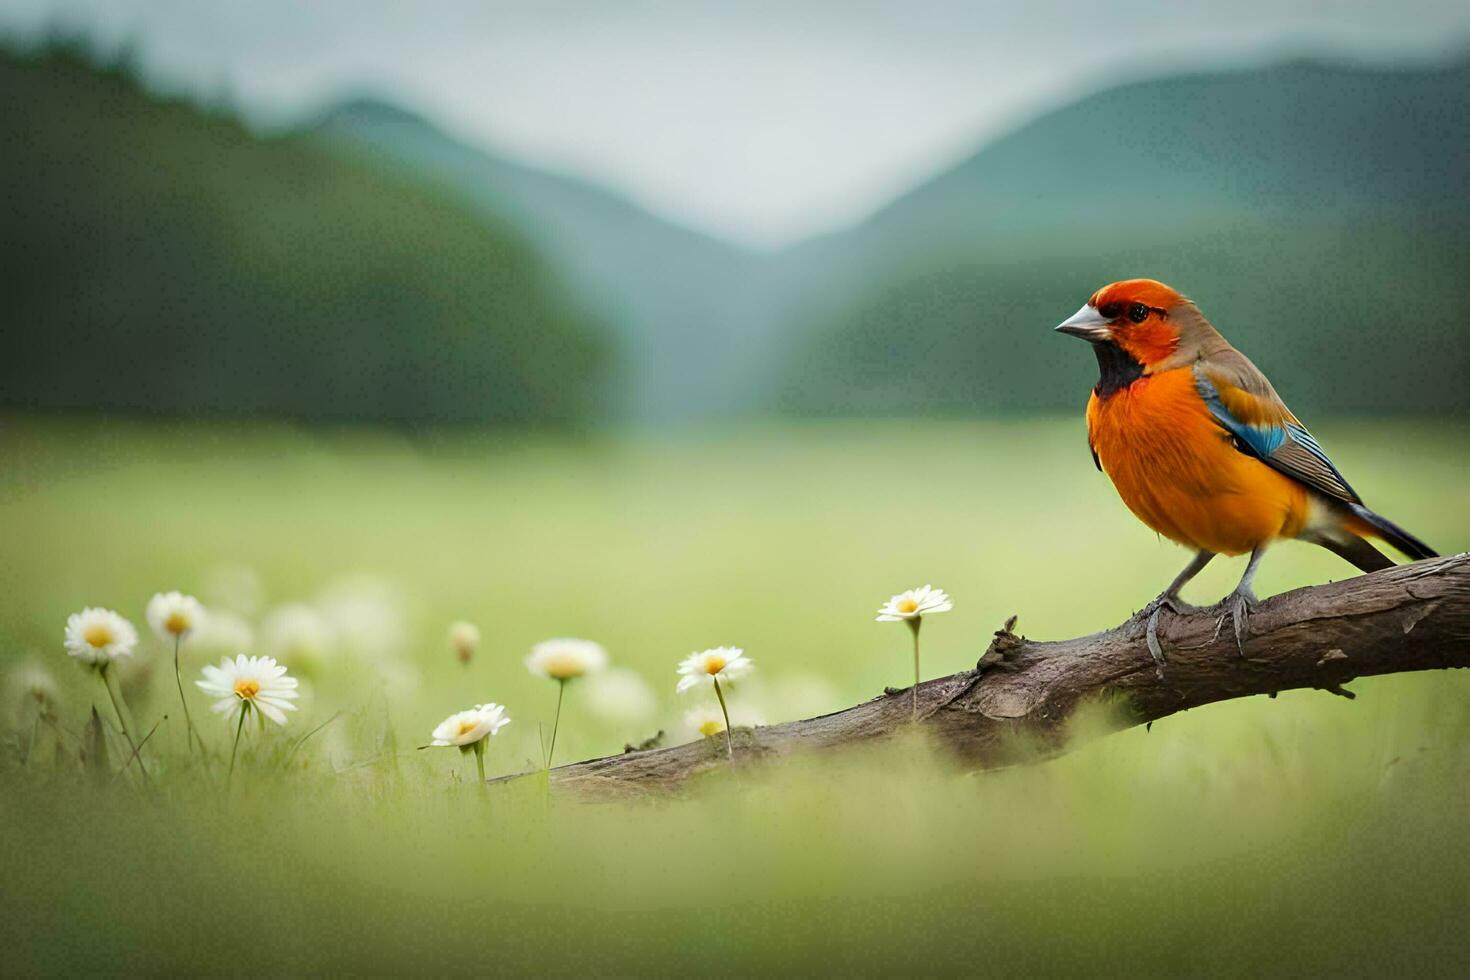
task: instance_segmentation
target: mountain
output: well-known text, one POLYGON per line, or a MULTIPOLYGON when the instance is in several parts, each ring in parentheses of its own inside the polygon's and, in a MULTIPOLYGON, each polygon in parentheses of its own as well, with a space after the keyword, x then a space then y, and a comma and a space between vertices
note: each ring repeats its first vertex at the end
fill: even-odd
POLYGON ((565 287, 593 315, 619 331, 628 373, 625 414, 639 420, 725 415, 748 410, 759 400, 751 382, 768 364, 757 340, 768 333, 773 319, 773 296, 758 286, 767 271, 767 258, 665 221, 620 196, 590 183, 525 166, 462 143, 420 116, 372 99, 359 99, 336 106, 303 133, 303 137, 351 159, 396 167, 417 180, 429 181, 466 201, 491 221, 511 224, 530 240, 557 271, 565 287))
POLYGON ((1464 378, 1470 366, 1470 320, 1464 315, 1463 286, 1470 278, 1470 61, 1443 67, 1393 70, 1310 63, 1148 80, 1112 88, 1036 119, 887 206, 855 229, 799 245, 782 260, 803 279, 802 318, 813 325, 787 376, 783 403, 802 414, 900 414, 1075 409, 1090 383, 1090 358, 1049 335, 1049 329, 1106 281, 1141 275, 1165 280, 1193 296, 1233 341, 1255 357, 1299 411, 1470 411, 1464 378))
POLYGON ((1102 282, 1145 274, 1181 287, 1270 374, 1298 412, 1470 412, 1470 327, 1460 294, 1470 277, 1470 62, 1413 70, 1307 63, 1128 82, 1042 115, 884 207, 861 225, 775 253, 751 252, 667 222, 599 186, 509 161, 456 139, 422 117, 370 99, 346 102, 289 136, 262 140, 228 117, 146 94, 128 73, 54 51, 33 57, 1 54, 0 270, 13 342, 0 362, 0 405, 189 412, 246 412, 394 420, 660 421, 763 413, 897 415, 1076 410, 1092 380, 1090 358, 1049 331, 1102 282))
POLYGON ((264 414, 391 421, 577 424, 605 416, 614 365, 612 343, 599 322, 572 306, 541 259, 515 228, 471 212, 439 189, 346 161, 298 139, 261 140, 232 119, 147 94, 128 70, 100 68, 77 53, 51 50, 27 55, 0 52, 0 230, 0 279, 5 295, 6 351, 0 362, 0 404, 31 408, 264 414))

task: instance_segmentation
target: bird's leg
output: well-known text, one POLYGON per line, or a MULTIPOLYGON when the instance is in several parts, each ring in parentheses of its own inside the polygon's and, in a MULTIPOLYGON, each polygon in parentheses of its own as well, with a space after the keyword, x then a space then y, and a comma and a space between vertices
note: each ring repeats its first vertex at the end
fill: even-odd
POLYGON ((1253 550, 1244 573, 1235 589, 1221 601, 1220 605, 1224 610, 1217 622, 1216 635, 1227 617, 1232 619, 1238 655, 1245 660, 1243 641, 1249 631, 1249 611, 1259 602, 1252 589, 1253 580, 1267 546, 1263 544, 1253 550))
POLYGON ((1157 633, 1161 610, 1166 608, 1177 614, 1196 611, 1197 607, 1184 603, 1179 596, 1180 590, 1205 567, 1214 556, 1212 552, 1200 550, 1163 592, 1140 611, 1140 615, 1146 619, 1145 640, 1156 665, 1156 674, 1162 681, 1165 658, 1157 633))

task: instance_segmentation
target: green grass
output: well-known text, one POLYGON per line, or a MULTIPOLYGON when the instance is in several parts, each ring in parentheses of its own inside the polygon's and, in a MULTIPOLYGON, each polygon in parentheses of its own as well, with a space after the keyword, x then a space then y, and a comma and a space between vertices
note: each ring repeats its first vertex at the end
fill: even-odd
MULTIPOLYGON (((1188 556, 1134 523, 1088 458, 1079 422, 845 424, 565 442, 456 434, 414 439, 371 431, 10 419, 0 420, 0 657, 43 663, 61 681, 65 747, 97 694, 60 649, 65 615, 87 604, 112 605, 141 626, 145 600, 160 588, 205 592, 214 565, 239 562, 259 571, 270 605, 361 593, 393 602, 360 637, 398 637, 380 652, 361 642, 311 664, 304 708, 285 731, 250 737, 231 797, 184 763, 182 732, 172 718, 156 734, 155 797, 141 796, 125 778, 104 789, 48 765, 51 736, 29 772, 18 767, 31 730, 19 719, 4 746, 0 806, 9 968, 14 971, 356 971, 602 973, 778 972, 1455 973, 1470 964, 1459 938, 1470 868, 1463 854, 1470 759, 1470 681, 1454 672, 1356 681, 1354 703, 1310 691, 1222 704, 1094 742, 1053 763, 978 776, 957 773, 922 745, 902 744, 709 780, 683 800, 593 805, 542 797, 534 780, 486 796, 467 784, 458 752, 413 750, 444 715, 486 698, 506 703, 513 721, 489 749, 496 774, 532 766, 556 691, 521 666, 530 644, 553 635, 590 636, 652 682, 661 702, 655 718, 622 725, 593 720, 585 691, 572 687, 557 752, 561 760, 607 753, 679 720, 673 665, 694 648, 741 644, 759 665, 734 702, 771 722, 839 707, 907 682, 907 632, 871 619, 890 592, 930 581, 949 590, 957 606, 924 629, 926 675, 967 668, 1009 613, 1031 637, 1064 637, 1113 625, 1159 590, 1188 556), (456 617, 480 623, 486 642, 472 667, 454 663, 443 630, 456 617), (283 746, 342 711, 283 768, 283 746)), ((1316 421, 1314 428, 1367 501, 1446 552, 1461 550, 1470 530, 1470 431, 1453 423, 1316 421)), ((1353 573, 1330 553, 1286 543, 1267 559, 1257 585, 1262 595, 1353 573)), ((177 708, 164 652, 144 637, 153 665, 129 679, 134 710, 145 727, 177 708)), ((1241 561, 1211 569, 1189 595, 1206 602, 1229 590, 1241 561)), ((215 752, 228 751, 228 732, 199 699, 192 703, 215 752)))

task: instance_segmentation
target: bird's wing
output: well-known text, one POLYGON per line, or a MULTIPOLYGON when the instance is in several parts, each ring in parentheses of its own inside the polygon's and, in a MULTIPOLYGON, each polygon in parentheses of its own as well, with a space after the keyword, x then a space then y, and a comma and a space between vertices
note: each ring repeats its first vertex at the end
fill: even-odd
POLYGON ((1296 418, 1277 394, 1267 378, 1241 353, 1232 348, 1209 355, 1197 362, 1194 368, 1196 387, 1217 422, 1235 437, 1237 447, 1286 475, 1323 494, 1351 503, 1361 503, 1360 499, 1313 436, 1296 418))

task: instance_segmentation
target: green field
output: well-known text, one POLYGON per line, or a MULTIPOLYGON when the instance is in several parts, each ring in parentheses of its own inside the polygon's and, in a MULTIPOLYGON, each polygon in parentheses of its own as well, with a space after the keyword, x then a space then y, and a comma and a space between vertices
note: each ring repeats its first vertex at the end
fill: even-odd
MULTIPOLYGON (((773 972, 1458 973, 1470 965, 1460 932, 1470 884, 1463 843, 1470 828, 1470 679, 1453 672, 1355 681, 1356 702, 1307 691, 1219 705, 1094 742, 1053 763, 979 776, 957 775, 923 746, 906 744, 709 781, 687 800, 592 805, 542 795, 533 780, 488 796, 469 784, 458 752, 414 750, 445 715, 485 699, 506 703, 514 723, 492 741, 488 763, 496 775, 534 767, 556 690, 521 665, 530 644, 552 636, 589 636, 650 681, 660 704, 646 721, 594 719, 587 693, 573 685, 556 753, 560 761, 611 753, 662 728, 683 740, 673 666, 689 651, 726 643, 745 647, 759 671, 733 693, 736 711, 772 723, 842 707, 908 681, 907 635, 872 616, 890 593, 929 581, 950 591, 956 607, 924 628, 926 676, 969 668, 1008 614, 1033 638, 1066 637, 1115 625, 1159 591, 1188 556, 1134 522, 1089 460, 1079 421, 854 423, 572 438, 20 418, 0 418, 0 658, 44 665, 62 685, 62 745, 106 699, 61 650, 66 615, 88 604, 115 607, 141 628, 148 596, 173 587, 208 597, 222 565, 253 568, 265 590, 254 621, 287 603, 312 603, 336 625, 333 647, 291 668, 307 677, 307 697, 287 728, 247 739, 231 795, 188 765, 167 656, 149 635, 127 687, 143 728, 171 713, 154 738, 156 794, 140 794, 130 777, 97 788, 44 751, 21 764, 33 731, 23 713, 7 724, 0 801, 9 970, 54 971, 645 973, 773 972), (471 667, 455 663, 443 635, 454 618, 478 622, 486 641, 471 667), (283 766, 283 746, 341 712, 283 766)), ((1445 422, 1324 420, 1313 429, 1369 503, 1449 554, 1470 541, 1470 427, 1445 422)), ((1354 573, 1331 554, 1288 542, 1266 560, 1256 586, 1262 596, 1354 573)), ((1241 571, 1240 559, 1213 567, 1188 594, 1213 602, 1241 571)), ((228 752, 229 734, 198 697, 192 706, 215 753, 228 752)), ((188 678, 204 659, 185 651, 188 678)))

